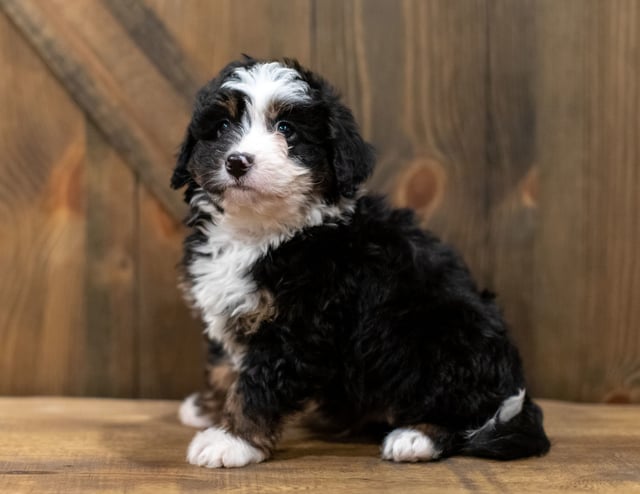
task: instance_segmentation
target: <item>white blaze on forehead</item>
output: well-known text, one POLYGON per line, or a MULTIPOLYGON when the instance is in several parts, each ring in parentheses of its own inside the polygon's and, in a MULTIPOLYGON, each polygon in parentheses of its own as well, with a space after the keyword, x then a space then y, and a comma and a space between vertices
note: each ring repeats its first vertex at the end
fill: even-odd
MULTIPOLYGON (((232 76, 223 83, 222 88, 237 91, 243 94, 246 101, 246 110, 242 116, 240 124, 242 129, 240 139, 228 150, 229 154, 237 152, 252 155, 254 162, 251 170, 243 179, 243 185, 268 195, 280 197, 279 204, 281 210, 286 210, 285 205, 297 211, 305 200, 311 186, 309 176, 311 171, 288 158, 288 144, 285 138, 273 129, 274 122, 269 121, 269 114, 273 103, 286 105, 311 101, 309 85, 301 79, 298 71, 276 62, 256 64, 247 68, 243 67, 235 69, 232 76), (283 201, 284 197, 289 197, 289 201, 283 201), (297 190, 298 196, 294 197, 297 190)), ((253 205, 254 209, 260 207, 267 210, 263 196, 258 203, 253 205)), ((244 199, 236 194, 231 202, 238 204, 244 199)), ((228 210, 233 204, 222 204, 228 210)), ((235 192, 229 191, 227 197, 235 192)))
POLYGON ((299 73, 294 69, 285 66, 277 62, 256 64, 248 68, 238 68, 233 72, 234 78, 223 83, 222 88, 240 91, 247 95, 250 104, 256 112, 263 113, 272 101, 286 102, 301 102, 310 100, 309 91, 309 85, 301 79, 299 73))

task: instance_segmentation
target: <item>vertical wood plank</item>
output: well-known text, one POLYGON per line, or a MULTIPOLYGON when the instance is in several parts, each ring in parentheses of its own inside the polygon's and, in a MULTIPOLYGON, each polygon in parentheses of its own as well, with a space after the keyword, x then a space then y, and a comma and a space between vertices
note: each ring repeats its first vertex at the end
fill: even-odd
POLYGON ((640 239, 640 169, 640 119, 640 6, 634 1, 608 2, 540 2, 538 83, 539 113, 537 127, 540 170, 540 225, 536 248, 535 310, 536 322, 535 360, 542 392, 545 396, 579 400, 640 401, 640 338, 637 325, 640 315, 640 306, 637 302, 640 274, 637 252, 640 239))
POLYGON ((294 56, 323 74, 341 89, 366 135, 379 149, 379 164, 369 187, 389 194, 395 203, 416 208, 425 224, 462 250, 479 282, 497 290, 523 354, 536 394, 548 397, 617 402, 640 401, 639 279, 640 207, 640 6, 632 0, 494 1, 276 0, 146 0, 129 10, 127 1, 107 0, 79 3, 0 0, 22 32, 0 15, 0 105, 4 114, 0 127, 0 231, 0 392, 129 395, 178 397, 198 386, 201 366, 199 329, 176 289, 176 270, 184 232, 174 218, 179 214, 179 195, 166 191, 172 158, 187 118, 190 92, 242 51, 258 57, 294 56), (38 56, 43 58, 93 120, 90 125, 38 56), (111 147, 113 143, 148 184, 142 187, 111 147), (39 51, 40 56, 23 39, 24 32, 39 51))
POLYGON ((534 350, 533 298, 534 248, 537 220, 537 186, 538 168, 535 160, 536 130, 535 70, 536 66, 536 3, 528 0, 513 2, 507 0, 487 1, 487 126, 486 130, 487 164, 486 168, 488 220, 488 241, 486 247, 490 261, 488 284, 498 292, 500 304, 511 327, 511 333, 520 350, 525 366, 530 391, 536 394, 538 388, 534 350))
MULTIPOLYGON (((430 159, 444 171, 444 178, 435 181, 437 186, 445 189, 438 209, 433 212, 426 224, 461 251, 481 285, 487 282, 489 259, 485 246, 487 234, 486 215, 487 204, 486 177, 486 10, 484 1, 448 2, 415 2, 407 3, 405 14, 412 26, 414 36, 412 69, 407 71, 406 80, 411 90, 406 93, 405 108, 409 117, 404 125, 413 132, 414 155, 419 159, 430 159)), ((415 171, 414 180, 428 177, 415 171)), ((439 176, 434 170, 433 177, 439 176)))
POLYGON ((202 383, 204 356, 202 352, 202 325, 190 313, 177 286, 177 263, 181 256, 181 246, 186 230, 143 188, 139 188, 137 200, 138 214, 137 260, 138 264, 137 291, 137 327, 139 340, 137 378, 140 398, 180 398, 200 387, 202 383))
POLYGON ((237 58, 239 53, 245 53, 260 58, 276 58, 285 56, 295 58, 304 64, 308 64, 310 59, 311 27, 311 9, 309 0, 271 0, 267 2, 260 0, 247 0, 241 3, 235 1, 231 6, 230 50, 233 58, 237 58))
POLYGON ((378 149, 378 165, 370 184, 371 189, 391 194, 398 205, 414 207, 422 213, 425 224, 460 249, 482 283, 487 279, 488 260, 485 246, 487 234, 486 221, 485 140, 486 14, 484 1, 450 2, 425 2, 408 0, 398 3, 383 1, 335 0, 316 3, 315 17, 317 22, 314 65, 341 89, 348 104, 353 108, 365 135, 378 149))
POLYGON ((232 4, 237 3, 232 0, 145 0, 145 4, 154 11, 158 18, 162 20, 167 29, 180 44, 193 63, 194 68, 197 72, 201 85, 213 76, 215 71, 222 67, 229 57, 235 58, 239 55, 240 49, 233 50, 230 45, 231 17, 232 4))
POLYGON ((83 386, 78 374, 82 372, 84 323, 83 288, 85 256, 84 119, 73 103, 4 14, 0 14, 0 65, 4 69, 0 81, 0 105, 3 115, 0 124, 0 280, 0 393, 23 394, 46 393, 80 394, 83 386))
POLYGON ((315 16, 316 22, 313 65, 329 81, 336 86, 353 112, 365 137, 375 144, 379 152, 378 163, 372 183, 373 188, 382 188, 388 176, 411 155, 410 143, 401 123, 404 98, 404 73, 402 69, 407 62, 403 42, 406 19, 398 5, 392 2, 378 1, 338 1, 320 2, 315 4, 315 16), (378 60, 393 60, 393 64, 381 66, 378 60), (382 29, 386 32, 384 37, 378 36, 382 29))
POLYGON ((135 246, 137 221, 136 191, 139 184, 130 170, 91 123, 87 122, 87 145, 86 181, 87 195, 86 267, 84 301, 86 316, 84 324, 85 338, 86 370, 83 374, 84 382, 84 394, 91 396, 106 396, 131 397, 137 394, 137 327, 135 246))
MULTIPOLYGON (((177 288, 177 271, 175 267, 181 256, 181 245, 185 232, 146 191, 140 189, 138 198, 139 218, 138 250, 139 254, 139 327, 140 335, 139 378, 140 394, 144 397, 181 397, 202 385, 203 362, 201 324, 197 316, 190 313, 177 288)), ((293 56, 307 64, 310 53, 310 2, 306 0, 291 3, 286 1, 218 2, 205 2, 148 0, 148 4, 166 25, 168 30, 193 59, 196 70, 203 75, 203 83, 224 65, 244 52, 257 57, 272 57, 293 56)))
POLYGON ((540 226, 536 244, 536 271, 535 288, 537 296, 535 311, 537 329, 535 355, 539 376, 544 383, 543 393, 548 396, 569 396, 575 399, 581 394, 575 386, 581 387, 579 372, 586 361, 587 351, 584 329, 588 323, 583 312, 586 307, 585 286, 589 282, 585 263, 587 247, 584 243, 587 219, 583 213, 586 207, 584 164, 589 160, 588 147, 592 122, 589 115, 588 90, 593 75, 590 56, 592 29, 595 20, 594 3, 567 2, 562 5, 546 3, 540 5, 540 20, 538 29, 540 72, 538 81, 539 115, 537 129, 540 164, 540 226), (557 343, 549 346, 549 340, 557 343))
POLYGON ((247 0, 240 2, 225 0, 210 1, 206 0, 145 0, 181 44, 194 61, 196 68, 204 78, 202 82, 214 76, 217 71, 229 62, 238 58, 244 53, 259 58, 279 58, 284 57, 297 58, 302 64, 310 64, 312 22, 311 11, 311 0, 247 0))

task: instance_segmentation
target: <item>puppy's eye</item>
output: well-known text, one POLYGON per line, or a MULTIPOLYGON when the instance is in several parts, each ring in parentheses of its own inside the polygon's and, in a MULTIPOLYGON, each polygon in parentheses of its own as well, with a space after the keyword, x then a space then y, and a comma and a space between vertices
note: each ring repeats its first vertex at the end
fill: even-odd
POLYGON ((217 126, 217 137, 219 137, 223 134, 230 129, 231 125, 230 121, 226 119, 220 121, 217 126))
POLYGON ((289 139, 290 138, 295 134, 295 130, 292 124, 286 121, 281 121, 276 124, 276 131, 282 134, 285 138, 289 139))

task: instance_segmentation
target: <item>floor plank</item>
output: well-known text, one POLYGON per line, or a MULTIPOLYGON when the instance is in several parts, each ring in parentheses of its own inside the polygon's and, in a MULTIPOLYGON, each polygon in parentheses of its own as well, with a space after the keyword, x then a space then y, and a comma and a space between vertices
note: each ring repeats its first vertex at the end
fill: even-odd
POLYGON ((640 492, 640 406, 585 405, 543 401, 547 428, 553 443, 552 453, 543 458, 506 463, 470 458, 453 458, 432 464, 396 464, 380 461, 376 444, 340 443, 320 440, 295 427, 290 427, 273 460, 242 469, 212 470, 190 466, 184 462, 185 449, 193 431, 180 425, 175 417, 178 402, 55 398, 0 398, 0 492, 190 492, 200 490, 246 493, 322 492, 332 493, 503 492, 569 491, 574 492, 640 492))

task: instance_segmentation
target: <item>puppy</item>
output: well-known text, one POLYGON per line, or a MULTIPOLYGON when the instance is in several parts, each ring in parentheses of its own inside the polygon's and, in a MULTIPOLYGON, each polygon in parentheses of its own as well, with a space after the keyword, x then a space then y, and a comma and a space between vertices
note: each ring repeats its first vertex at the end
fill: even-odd
POLYGON ((261 61, 247 57, 226 67, 197 94, 194 112, 170 183, 175 189, 186 187, 185 198, 192 212, 186 222, 193 230, 184 243, 183 286, 188 299, 204 320, 209 346, 208 389, 186 399, 179 412, 183 423, 206 429, 196 434, 186 453, 189 463, 210 467, 238 467, 263 461, 271 456, 286 418, 314 403, 317 414, 336 430, 357 431, 375 421, 389 430, 381 445, 381 458, 399 462, 427 461, 462 454, 506 460, 547 453, 550 445, 542 426, 542 410, 527 396, 520 358, 491 294, 477 289, 458 253, 418 227, 411 211, 390 208, 382 198, 363 194, 362 185, 374 169, 374 151, 361 137, 353 117, 329 83, 292 60, 261 61))

